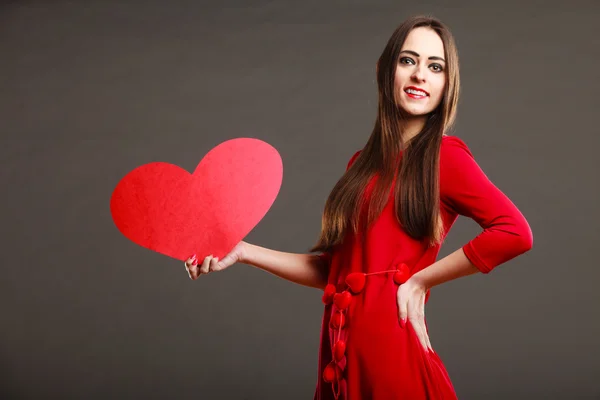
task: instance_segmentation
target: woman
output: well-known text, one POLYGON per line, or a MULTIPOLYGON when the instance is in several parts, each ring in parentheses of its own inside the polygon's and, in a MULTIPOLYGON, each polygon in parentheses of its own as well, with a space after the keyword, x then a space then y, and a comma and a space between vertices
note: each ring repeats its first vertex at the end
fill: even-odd
POLYGON ((323 300, 325 307, 321 335, 318 381, 314 399, 325 399, 457 399, 456 394, 443 363, 431 347, 424 316, 424 308, 431 288, 447 281, 479 272, 488 273, 497 266, 532 248, 532 233, 526 220, 519 210, 486 176, 463 141, 447 134, 455 118, 459 89, 458 57, 454 40, 448 28, 437 19, 419 16, 408 19, 393 33, 377 63, 377 78, 379 94, 378 114, 372 134, 365 146, 351 158, 345 173, 334 188, 325 205, 320 239, 312 250, 319 255, 284 253, 241 242, 222 261, 208 256, 200 264, 194 255, 185 263, 191 278, 196 279, 201 274, 224 269, 236 262, 250 264, 298 284, 324 289, 323 300), (435 261, 441 244, 459 214, 473 218, 483 229, 482 233, 445 258, 435 261))

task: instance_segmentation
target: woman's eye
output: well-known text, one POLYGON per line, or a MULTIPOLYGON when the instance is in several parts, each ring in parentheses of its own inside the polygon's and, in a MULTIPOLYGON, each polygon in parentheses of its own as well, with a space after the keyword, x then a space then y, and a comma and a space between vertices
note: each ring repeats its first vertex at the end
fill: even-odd
POLYGON ((434 70, 435 72, 439 72, 443 71, 443 69, 441 65, 439 64, 433 64, 430 66, 435 68, 434 70))
POLYGON ((404 64, 409 63, 410 63, 414 64, 414 60, 410 59, 412 58, 407 57, 403 57, 400 59, 400 63, 404 64))

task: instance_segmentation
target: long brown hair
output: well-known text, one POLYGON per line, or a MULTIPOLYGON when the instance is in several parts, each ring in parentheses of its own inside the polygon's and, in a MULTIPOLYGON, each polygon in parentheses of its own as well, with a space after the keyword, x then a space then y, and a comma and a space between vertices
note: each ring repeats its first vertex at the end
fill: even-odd
POLYGON ((458 54, 453 36, 448 28, 438 19, 428 16, 416 16, 408 19, 397 28, 390 38, 377 63, 378 103, 378 113, 371 136, 355 161, 335 185, 326 202, 322 222, 320 238, 310 251, 328 251, 343 241, 349 222, 355 234, 359 229, 366 229, 381 213, 387 202, 394 177, 398 177, 394 195, 396 218, 408 235, 417 240, 427 240, 430 246, 441 242, 443 231, 439 201, 439 155, 443 134, 447 133, 454 123, 460 87, 458 54), (401 135, 403 119, 394 88, 395 71, 403 44, 410 31, 418 27, 428 27, 437 32, 443 42, 446 62, 446 83, 440 104, 428 116, 422 131, 405 144, 401 135), (368 207, 368 221, 360 221, 360 212, 364 199, 364 190, 374 174, 378 175, 368 207), (403 151, 402 157, 397 156, 403 151))

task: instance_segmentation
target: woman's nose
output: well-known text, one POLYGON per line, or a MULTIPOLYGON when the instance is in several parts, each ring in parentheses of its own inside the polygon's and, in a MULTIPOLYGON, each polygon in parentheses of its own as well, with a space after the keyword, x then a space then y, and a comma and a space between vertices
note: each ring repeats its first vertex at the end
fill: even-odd
POLYGON ((424 81, 425 79, 425 74, 421 67, 416 67, 412 75, 412 78, 417 81, 420 82, 424 81))

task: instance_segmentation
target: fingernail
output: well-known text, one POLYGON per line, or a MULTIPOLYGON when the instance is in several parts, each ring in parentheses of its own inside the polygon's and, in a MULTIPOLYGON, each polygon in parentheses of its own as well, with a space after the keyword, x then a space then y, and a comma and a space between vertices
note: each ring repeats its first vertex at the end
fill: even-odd
POLYGON ((197 255, 195 254, 192 255, 188 258, 193 262, 197 260, 197 255))
POLYGON ((401 328, 404 328, 406 324, 406 322, 405 318, 401 318, 400 323, 401 328))

